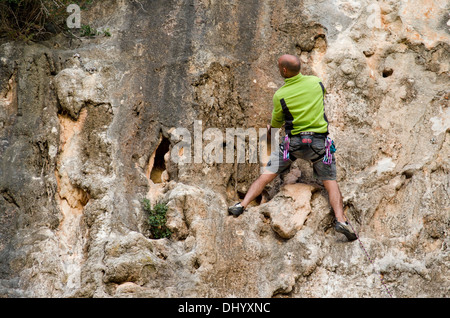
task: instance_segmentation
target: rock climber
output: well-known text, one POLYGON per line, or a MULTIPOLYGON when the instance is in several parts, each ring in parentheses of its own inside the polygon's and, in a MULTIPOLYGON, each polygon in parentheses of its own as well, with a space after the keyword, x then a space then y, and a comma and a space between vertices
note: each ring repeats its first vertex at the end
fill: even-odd
POLYGON ((264 187, 278 175, 288 169, 297 158, 308 160, 313 163, 314 176, 321 181, 328 193, 330 203, 335 214, 335 230, 344 234, 351 241, 358 239, 348 223, 343 211, 343 201, 339 186, 336 180, 336 166, 335 157, 332 153, 334 145, 328 135, 328 123, 324 109, 324 95, 326 91, 320 79, 315 76, 308 76, 300 74, 301 64, 297 56, 285 54, 278 59, 278 69, 286 84, 277 90, 273 97, 273 108, 271 122, 267 127, 269 132, 271 128, 281 128, 284 123, 286 135, 277 150, 272 153, 263 173, 259 177, 250 187, 243 200, 228 208, 228 212, 236 217, 243 213, 249 203, 262 193, 264 187))

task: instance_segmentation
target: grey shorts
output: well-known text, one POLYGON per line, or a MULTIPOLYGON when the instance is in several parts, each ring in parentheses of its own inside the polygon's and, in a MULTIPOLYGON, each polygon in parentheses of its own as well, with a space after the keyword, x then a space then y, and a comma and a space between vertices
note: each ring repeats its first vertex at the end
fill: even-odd
POLYGON ((290 137, 289 154, 289 159, 285 161, 283 158, 283 151, 284 147, 283 143, 280 144, 279 149, 271 153, 270 159, 265 169, 265 172, 279 174, 287 170, 296 159, 302 159, 307 160, 313 163, 314 176, 321 181, 326 180, 336 180, 336 166, 334 153, 333 156, 331 165, 326 164, 322 161, 325 154, 325 142, 326 136, 315 134, 313 135, 295 135, 290 137))

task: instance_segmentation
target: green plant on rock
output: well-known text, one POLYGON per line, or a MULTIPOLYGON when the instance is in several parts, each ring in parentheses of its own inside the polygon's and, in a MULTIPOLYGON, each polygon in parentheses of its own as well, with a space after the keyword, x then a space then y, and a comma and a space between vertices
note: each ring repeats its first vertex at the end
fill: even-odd
POLYGON ((144 211, 148 212, 148 222, 150 229, 151 238, 157 239, 166 238, 170 237, 172 233, 166 226, 167 219, 166 214, 168 209, 167 205, 163 203, 156 203, 152 209, 151 205, 150 200, 144 198, 142 202, 144 211))
POLYGON ((98 34, 97 30, 89 25, 82 25, 81 28, 80 32, 80 36, 85 37, 92 37, 97 35, 98 34))
POLYGON ((110 37, 111 35, 109 28, 103 31, 100 31, 94 28, 89 25, 82 25, 80 31, 80 36, 83 37, 90 37, 90 38, 94 37, 98 35, 103 35, 107 37, 110 37))
POLYGON ((66 8, 71 4, 75 4, 79 6, 81 10, 87 10, 93 4, 93 0, 0 0, 0 39, 12 40, 39 41, 45 40, 57 33, 68 31, 66 21, 70 14, 66 8))

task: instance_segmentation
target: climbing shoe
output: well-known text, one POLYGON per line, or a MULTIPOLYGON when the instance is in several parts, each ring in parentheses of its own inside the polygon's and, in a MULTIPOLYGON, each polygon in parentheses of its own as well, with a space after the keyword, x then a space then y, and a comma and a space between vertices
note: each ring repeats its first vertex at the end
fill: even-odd
POLYGON ((355 233, 353 232, 351 228, 347 222, 344 223, 336 221, 335 224, 335 229, 336 231, 345 235, 349 241, 353 241, 357 239, 357 237, 355 233))
POLYGON ((243 213, 244 211, 244 207, 239 203, 236 204, 228 208, 228 212, 236 217, 243 213))

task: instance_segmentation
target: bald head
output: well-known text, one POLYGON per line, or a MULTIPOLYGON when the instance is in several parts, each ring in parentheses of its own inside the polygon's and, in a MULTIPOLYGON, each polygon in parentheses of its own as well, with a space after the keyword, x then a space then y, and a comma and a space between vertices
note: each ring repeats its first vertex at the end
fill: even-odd
POLYGON ((282 77, 287 78, 292 77, 298 74, 299 74, 301 66, 300 60, 297 56, 291 55, 285 54, 287 55, 282 55, 278 60, 278 66, 282 77))

